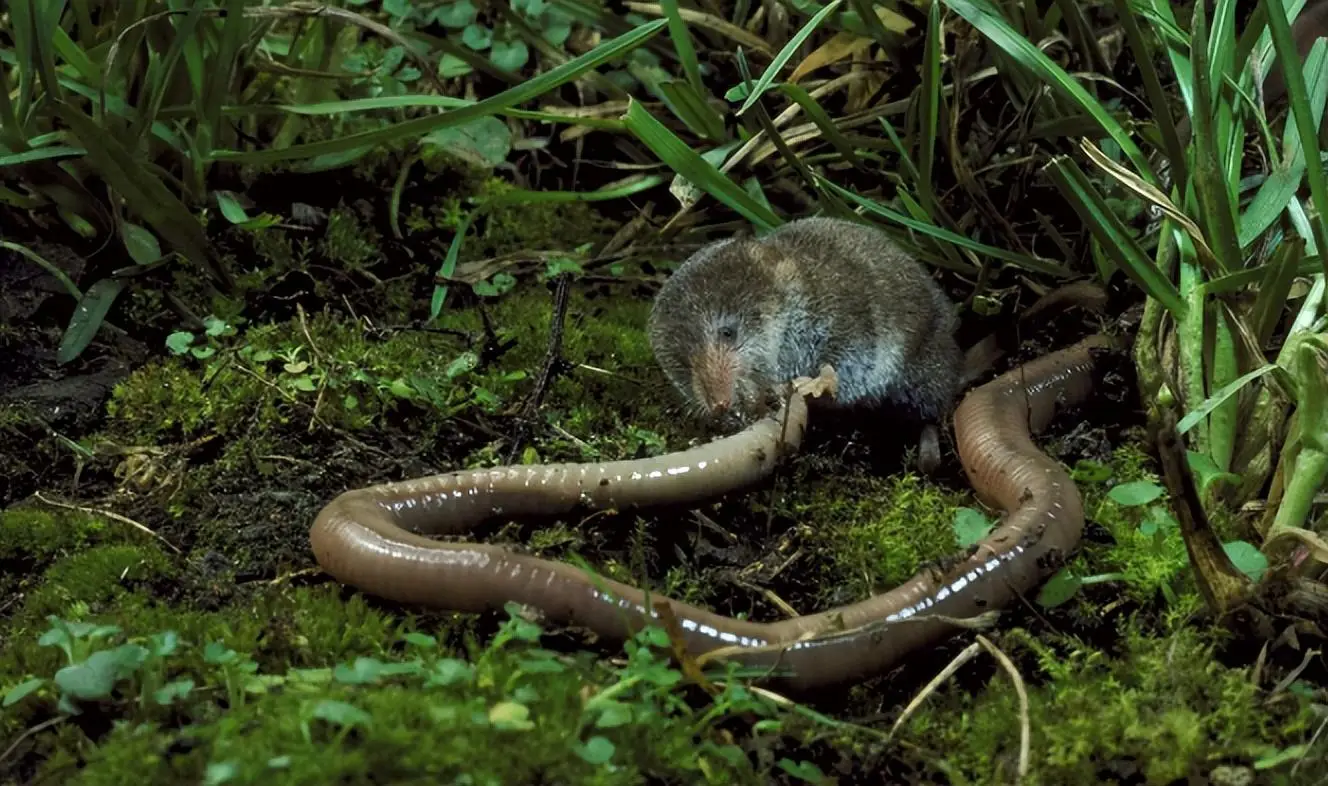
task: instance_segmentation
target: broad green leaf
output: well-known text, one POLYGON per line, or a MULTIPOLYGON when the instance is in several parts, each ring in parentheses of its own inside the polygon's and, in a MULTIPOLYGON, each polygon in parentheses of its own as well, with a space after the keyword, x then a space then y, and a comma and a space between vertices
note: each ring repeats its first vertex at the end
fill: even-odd
POLYGON ((100 328, 105 317, 115 300, 124 289, 124 282, 115 278, 104 278, 93 284, 83 296, 71 317, 57 352, 57 362, 62 365, 76 359, 91 342, 100 328))
POLYGON ((1259 582, 1269 566, 1268 559, 1259 549, 1246 541, 1240 540, 1223 544, 1223 549, 1233 564, 1254 582, 1259 582))
POLYGON ((489 51, 489 59, 496 67, 509 71, 517 71, 525 66, 529 59, 529 49, 525 42, 517 37, 507 40, 494 40, 489 51))
POLYGON ((1082 585, 1082 580, 1067 568, 1058 572, 1046 581, 1040 589, 1036 600, 1039 605, 1050 608, 1063 604, 1072 598, 1079 590, 1082 585))
POLYGON ((123 239, 126 249, 133 261, 139 265, 148 265, 159 260, 162 256, 161 248, 156 238, 150 231, 139 225, 124 221, 123 228, 123 239))
POLYGON ((1108 498, 1123 506, 1138 506, 1146 504, 1160 498, 1165 490, 1159 485, 1150 481, 1131 481, 1114 486, 1107 493, 1108 498))

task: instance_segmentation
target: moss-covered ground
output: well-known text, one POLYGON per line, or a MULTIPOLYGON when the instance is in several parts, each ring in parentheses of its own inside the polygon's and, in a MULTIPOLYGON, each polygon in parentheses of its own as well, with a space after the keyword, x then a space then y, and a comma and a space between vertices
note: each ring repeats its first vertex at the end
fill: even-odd
MULTIPOLYGON (((891 734, 898 712, 974 637, 967 633, 883 676, 796 704, 718 675, 712 694, 683 679, 657 629, 624 644, 539 626, 523 613, 466 615, 396 606, 339 586, 317 571, 306 536, 318 509, 345 488, 506 461, 514 433, 526 434, 517 461, 578 461, 660 454, 701 436, 655 368, 643 331, 659 260, 632 261, 574 276, 564 324, 561 370, 529 424, 520 415, 544 364, 554 304, 548 273, 572 268, 573 250, 532 263, 513 250, 576 248, 609 228, 584 204, 500 211, 469 240, 461 261, 500 260, 475 288, 453 283, 439 320, 424 326, 434 262, 405 264, 385 251, 379 224, 342 205, 312 234, 273 228, 222 241, 249 303, 196 292, 191 303, 210 317, 201 331, 163 331, 157 347, 115 386, 92 425, 71 434, 40 428, 41 413, 16 402, 3 411, 4 462, 28 487, 0 517, 0 784, 649 783, 1012 783, 1020 752, 1022 698, 1006 670, 985 654, 966 664, 891 734), (318 283, 293 300, 280 294, 294 280, 318 283)), ((1296 679, 1279 684, 1205 620, 1181 539, 1129 414, 1106 407, 1061 419, 1045 444, 1077 473, 1090 522, 1083 548, 1063 578, 985 633, 1009 658, 1025 685, 1032 771, 1025 783, 1311 783, 1328 770, 1324 743, 1309 744, 1321 722, 1296 679)), ((852 434, 822 434, 769 485, 686 511, 650 511, 500 527, 478 535, 558 560, 578 556, 606 574, 722 611, 765 619, 847 603, 893 585, 981 532, 995 514, 974 500, 952 455, 939 479, 921 480, 886 444, 863 448, 852 434)), ((409 210, 405 223, 420 249, 443 256, 427 239, 457 226, 457 198, 452 196, 409 210)), ((160 303, 140 293, 129 308, 149 322, 160 303)))

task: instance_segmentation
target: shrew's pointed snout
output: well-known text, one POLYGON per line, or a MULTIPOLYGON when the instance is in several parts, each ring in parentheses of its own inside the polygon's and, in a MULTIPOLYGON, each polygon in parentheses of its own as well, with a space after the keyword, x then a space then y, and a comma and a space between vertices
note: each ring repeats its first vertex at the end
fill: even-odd
POLYGON ((698 399, 712 415, 724 415, 734 406, 735 385, 737 373, 737 355, 731 348, 715 345, 709 345, 700 352, 696 358, 693 374, 693 386, 698 399))

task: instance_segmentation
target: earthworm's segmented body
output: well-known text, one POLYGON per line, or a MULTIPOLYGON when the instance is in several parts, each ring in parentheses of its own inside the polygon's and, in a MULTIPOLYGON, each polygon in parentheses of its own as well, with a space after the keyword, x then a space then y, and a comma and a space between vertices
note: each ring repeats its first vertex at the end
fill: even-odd
MULTIPOLYGON (((489 518, 534 514, 559 515, 580 508, 627 508, 707 498, 757 481, 769 473, 778 457, 799 446, 806 418, 805 401, 795 395, 783 413, 760 420, 739 434, 687 451, 639 461, 516 467, 461 472, 345 492, 319 513, 310 536, 319 565, 340 581, 394 601, 462 611, 500 609, 508 600, 538 608, 553 622, 582 625, 602 635, 622 639, 645 623, 646 593, 624 584, 591 576, 572 566, 522 555, 494 545, 438 542, 423 535, 460 533, 489 518)), ((771 680, 797 691, 877 674, 957 629, 939 617, 968 618, 1006 605, 1017 595, 1034 589, 1077 545, 1084 525, 1080 494, 1065 470, 1033 444, 1031 434, 1045 428, 1058 407, 1080 404, 1092 389, 1093 349, 1107 347, 1109 339, 1095 336, 1016 368, 969 393, 955 411, 955 432, 962 464, 980 499, 1007 512, 1002 522, 976 546, 939 564, 928 565, 901 586, 850 605, 815 614, 767 623, 734 619, 652 594, 651 603, 667 603, 693 655, 724 649, 724 656, 747 664, 772 666, 771 680)))

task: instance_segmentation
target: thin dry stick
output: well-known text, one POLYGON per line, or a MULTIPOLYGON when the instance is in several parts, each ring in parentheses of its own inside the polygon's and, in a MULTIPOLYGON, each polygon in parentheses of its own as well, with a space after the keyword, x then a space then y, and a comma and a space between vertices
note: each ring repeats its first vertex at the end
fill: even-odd
POLYGON ((49 719, 38 724, 27 730, 22 734, 2 753, 0 753, 0 762, 2 762, 10 756, 19 746, 25 739, 43 730, 68 719, 70 716, 62 714, 49 719))
POLYGON ((183 553, 179 548, 154 531, 142 524, 112 511, 63 503, 48 499, 39 492, 35 492, 34 497, 47 505, 81 512, 91 515, 100 515, 129 525, 145 533, 158 540, 177 554, 183 553))
POLYGON ((976 634, 977 641, 993 655, 1011 677, 1020 703, 1020 718, 1021 736, 1018 769, 1018 778, 1021 782, 1027 775, 1029 767, 1031 734, 1028 699, 1024 682, 1016 667, 1006 654, 981 634, 976 634))
POLYGON ((901 725, 906 722, 928 696, 933 693, 963 665, 977 655, 982 646, 977 643, 970 645, 957 656, 920 691, 909 703, 891 728, 888 737, 892 738, 901 725))

